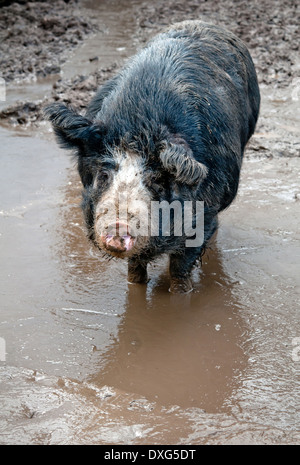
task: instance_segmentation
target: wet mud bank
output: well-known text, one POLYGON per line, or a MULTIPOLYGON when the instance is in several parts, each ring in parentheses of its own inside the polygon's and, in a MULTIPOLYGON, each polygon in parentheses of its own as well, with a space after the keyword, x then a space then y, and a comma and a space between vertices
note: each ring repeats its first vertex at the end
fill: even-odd
POLYGON ((69 53, 68 58, 61 66, 61 75, 23 86, 7 85, 11 108, 2 102, 0 193, 0 291, 1 305, 0 328, 0 444, 300 444, 300 398, 299 265, 300 249, 299 124, 298 65, 294 58, 297 10, 294 2, 235 3, 232 9, 229 2, 148 2, 94 2, 79 2, 76 6, 82 13, 81 17, 93 17, 99 28, 69 53), (81 187, 71 157, 56 146, 48 126, 42 122, 41 109, 46 100, 61 100, 82 108, 101 82, 111 76, 146 39, 171 21, 201 15, 207 20, 222 23, 248 41, 258 69, 262 95, 262 110, 257 130, 246 151, 239 192, 234 204, 220 215, 220 228, 203 259, 202 267, 193 270, 194 292, 186 296, 173 296, 168 291, 167 263, 163 258, 150 265, 148 285, 129 285, 125 261, 105 261, 88 243, 80 209, 81 187), (25 102, 16 104, 16 94, 26 96, 25 102), (283 30, 287 39, 279 38, 283 30), (261 26, 268 23, 266 31, 261 26))
POLYGON ((1 36, 1 56, 0 63, 1 75, 7 83, 14 83, 34 81, 38 78, 60 73, 62 64, 66 61, 71 50, 80 44, 90 34, 98 29, 99 25, 89 17, 83 18, 78 10, 76 1, 53 0, 50 6, 48 2, 37 1, 20 3, 14 2, 1 8, 0 32, 1 36))

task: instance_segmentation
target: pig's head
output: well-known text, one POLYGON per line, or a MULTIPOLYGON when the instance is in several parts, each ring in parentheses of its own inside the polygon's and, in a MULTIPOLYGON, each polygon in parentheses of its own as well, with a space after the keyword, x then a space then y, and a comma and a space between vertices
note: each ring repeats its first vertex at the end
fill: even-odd
POLYGON ((127 144, 106 144, 108 129, 101 121, 92 121, 61 104, 53 104, 46 108, 45 113, 52 124, 60 146, 75 151, 81 180, 84 187, 82 205, 90 239, 102 250, 110 255, 125 258, 140 254, 151 247, 150 221, 151 201, 170 200, 182 185, 187 200, 189 192, 194 193, 202 180, 206 177, 207 171, 206 167, 194 159, 186 142, 176 136, 164 137, 158 144, 158 156, 151 156, 135 151, 134 147, 127 144))

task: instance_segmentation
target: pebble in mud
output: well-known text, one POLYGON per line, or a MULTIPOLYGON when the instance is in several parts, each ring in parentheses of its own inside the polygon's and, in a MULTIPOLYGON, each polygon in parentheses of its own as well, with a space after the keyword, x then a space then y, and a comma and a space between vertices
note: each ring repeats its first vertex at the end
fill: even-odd
POLYGON ((155 408, 155 404, 154 402, 150 402, 146 399, 134 399, 129 403, 128 410, 136 410, 140 411, 140 410, 144 411, 149 412, 153 411, 155 408))

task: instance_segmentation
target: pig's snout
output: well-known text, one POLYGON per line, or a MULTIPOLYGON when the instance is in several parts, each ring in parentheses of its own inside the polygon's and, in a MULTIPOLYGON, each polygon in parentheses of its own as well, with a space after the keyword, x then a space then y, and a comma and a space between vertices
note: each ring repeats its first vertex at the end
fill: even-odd
POLYGON ((131 236, 127 235, 128 236, 106 236, 104 242, 105 240, 104 244, 107 250, 114 252, 123 252, 130 251, 132 248, 134 244, 134 240, 131 236))
POLYGON ((105 233, 101 235, 101 239, 102 243, 107 250, 111 252, 119 253, 123 253, 128 252, 132 249, 135 244, 136 238, 130 234, 128 223, 118 222, 117 223, 109 225, 106 229, 105 233))

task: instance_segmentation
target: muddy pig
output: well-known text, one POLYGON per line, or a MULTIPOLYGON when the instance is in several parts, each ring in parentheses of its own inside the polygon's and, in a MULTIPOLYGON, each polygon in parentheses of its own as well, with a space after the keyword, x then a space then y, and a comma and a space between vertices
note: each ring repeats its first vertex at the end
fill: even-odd
POLYGON ((170 292, 188 292, 192 290, 191 271, 217 227, 217 214, 231 204, 236 195, 244 149, 255 128, 259 110, 260 96, 255 69, 248 50, 241 40, 223 28, 198 21, 184 21, 168 28, 149 42, 146 47, 126 63, 123 69, 100 88, 89 105, 84 116, 58 102, 45 109, 61 147, 74 150, 84 190, 82 206, 89 237, 104 254, 128 259, 128 281, 138 283, 147 283, 147 264, 163 253, 169 254, 170 292), (189 207, 190 228, 179 230, 178 224, 183 222, 185 208, 189 207), (198 218, 202 226, 201 240, 192 241, 196 238, 198 218), (165 214, 170 218, 162 226, 165 214), (162 205, 171 207, 162 211, 162 205))

